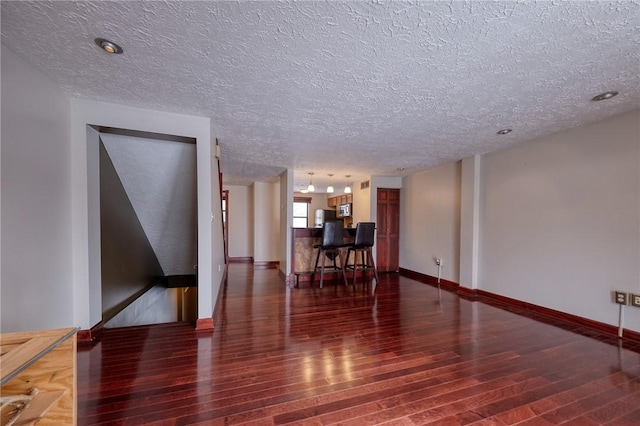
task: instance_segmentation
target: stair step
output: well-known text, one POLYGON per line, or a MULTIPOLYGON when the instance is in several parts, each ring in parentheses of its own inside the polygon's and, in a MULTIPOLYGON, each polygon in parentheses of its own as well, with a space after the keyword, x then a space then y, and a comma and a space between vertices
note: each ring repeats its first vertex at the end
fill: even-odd
POLYGON ((194 274, 187 275, 175 275, 165 276, 162 281, 162 285, 167 288, 184 287, 197 287, 197 276, 194 274))

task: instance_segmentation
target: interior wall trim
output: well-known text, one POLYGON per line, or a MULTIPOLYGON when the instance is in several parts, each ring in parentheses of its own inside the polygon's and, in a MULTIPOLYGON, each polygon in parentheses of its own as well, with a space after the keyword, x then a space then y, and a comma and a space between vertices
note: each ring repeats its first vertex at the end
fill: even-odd
POLYGON ((254 263, 253 257, 229 257, 228 262, 231 263, 254 263))
MULTIPOLYGON (((541 306, 493 293, 479 289, 473 289, 461 286, 457 283, 450 281, 441 279, 441 287, 444 289, 457 292, 459 296, 473 301, 477 301, 501 308, 506 308, 510 311, 518 314, 531 316, 531 314, 535 314, 560 321, 566 324, 581 327, 608 335, 617 337, 618 329, 616 326, 589 319, 568 313, 541 306)), ((437 287, 437 278, 432 276, 403 268, 400 268, 400 275, 424 283, 437 287)), ((627 340, 636 342, 640 342, 640 333, 633 330, 623 329, 623 340, 627 340)))
POLYGON ((100 321, 94 326, 87 330, 79 330, 77 334, 77 342, 80 343, 89 344, 97 342, 99 339, 104 327, 104 321, 100 321))
POLYGON ((194 328, 198 331, 208 330, 212 330, 214 328, 213 319, 214 318, 198 318, 196 322, 196 327, 194 328))
POLYGON ((254 267, 254 269, 275 269, 279 268, 279 261, 259 261, 253 263, 254 267))
MULTIPOLYGON (((414 271, 399 267, 399 274, 408 278, 424 283, 436 286, 438 282, 437 277, 432 276, 414 271)), ((453 291, 458 291, 460 288, 459 284, 452 281, 446 280, 441 278, 440 283, 441 287, 449 289, 453 291)))
MULTIPOLYGON (((525 311, 534 313, 559 320, 567 323, 584 327, 596 331, 617 337, 618 329, 616 326, 589 319, 568 313, 537 305, 478 289, 476 292, 481 302, 489 302, 493 305, 501 304, 511 307, 515 307, 525 311)), ((628 339, 636 342, 640 342, 640 333, 633 330, 623 329, 623 340, 628 339)))

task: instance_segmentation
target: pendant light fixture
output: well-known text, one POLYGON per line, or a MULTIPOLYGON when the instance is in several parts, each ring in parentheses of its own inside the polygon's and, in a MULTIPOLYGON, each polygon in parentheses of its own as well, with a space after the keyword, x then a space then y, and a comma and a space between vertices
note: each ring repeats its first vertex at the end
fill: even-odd
POLYGON ((326 193, 334 193, 334 187, 332 185, 331 179, 333 175, 334 174, 328 174, 329 178, 330 176, 330 181, 326 191, 328 192, 326 193))
POLYGON ((308 192, 314 192, 315 190, 315 188, 312 182, 312 177, 314 173, 312 172, 307 173, 310 175, 310 181, 308 186, 307 189, 308 192))
MULTIPOLYGON (((352 192, 351 189, 350 184, 348 181, 347 184, 344 189, 344 193, 347 194, 348 194, 352 192)), ((346 175, 344 176, 348 179, 352 176, 350 175, 346 175)))

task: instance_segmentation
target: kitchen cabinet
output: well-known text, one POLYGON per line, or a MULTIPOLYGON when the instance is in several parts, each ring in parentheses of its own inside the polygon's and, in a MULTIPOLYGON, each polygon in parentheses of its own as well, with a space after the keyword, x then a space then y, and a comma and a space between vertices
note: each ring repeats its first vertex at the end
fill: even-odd
POLYGON ((327 203, 328 207, 337 207, 341 204, 346 204, 351 203, 353 202, 352 195, 353 194, 344 194, 338 196, 327 198, 327 203))

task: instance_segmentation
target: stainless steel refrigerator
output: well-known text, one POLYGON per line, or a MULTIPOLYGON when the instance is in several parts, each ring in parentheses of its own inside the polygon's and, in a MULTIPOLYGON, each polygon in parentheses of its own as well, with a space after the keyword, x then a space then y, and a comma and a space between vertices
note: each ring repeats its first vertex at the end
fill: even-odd
POLYGON ((315 217, 314 224, 315 222, 315 227, 322 227, 325 222, 329 221, 336 220, 336 211, 328 209, 316 209, 314 217, 315 217))

